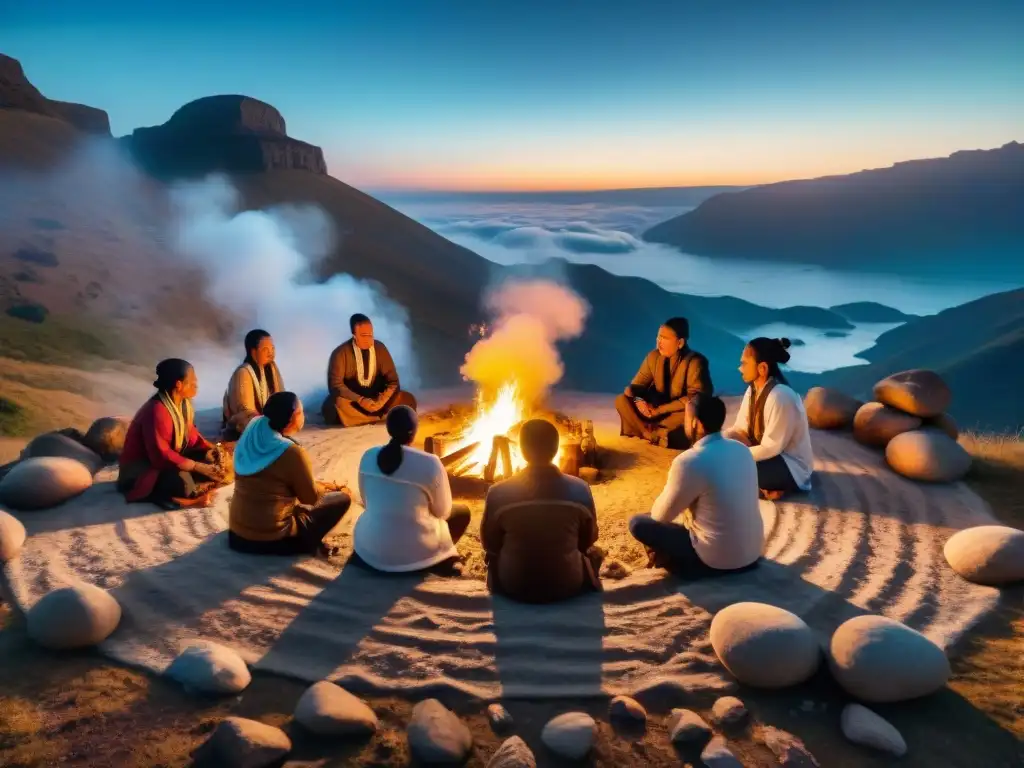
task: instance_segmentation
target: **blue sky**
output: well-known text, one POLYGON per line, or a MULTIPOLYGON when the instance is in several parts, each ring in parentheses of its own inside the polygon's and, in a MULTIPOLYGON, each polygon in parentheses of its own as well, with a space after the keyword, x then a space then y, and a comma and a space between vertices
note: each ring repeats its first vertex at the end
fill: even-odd
POLYGON ((331 174, 364 188, 560 189, 762 182, 883 166, 901 160, 1024 140, 1024 1, 993 2, 739 2, 700 0, 668 2, 467 2, 463 0, 280 2, 165 3, 43 0, 4 0, 0 5, 0 51, 20 59, 29 77, 47 96, 99 106, 109 112, 115 134, 165 121, 176 108, 197 97, 240 92, 269 102, 284 113, 291 135, 324 147, 331 174))

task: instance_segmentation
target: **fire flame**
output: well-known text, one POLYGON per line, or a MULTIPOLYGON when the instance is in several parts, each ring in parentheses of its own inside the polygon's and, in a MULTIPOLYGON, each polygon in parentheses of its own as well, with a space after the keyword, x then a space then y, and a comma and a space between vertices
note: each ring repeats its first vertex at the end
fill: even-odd
MULTIPOLYGON (((490 458, 494 436, 508 436, 512 429, 529 417, 529 407, 522 397, 517 382, 507 382, 501 386, 495 396, 489 402, 481 390, 477 392, 474 416, 464 430, 448 449, 449 454, 473 443, 478 443, 476 449, 458 465, 467 469, 458 473, 467 476, 482 477, 490 458)), ((516 441, 510 441, 511 472, 515 473, 527 466, 516 441)), ((562 454, 561 447, 552 462, 557 465, 562 454)), ((504 469, 499 459, 498 472, 504 469)))

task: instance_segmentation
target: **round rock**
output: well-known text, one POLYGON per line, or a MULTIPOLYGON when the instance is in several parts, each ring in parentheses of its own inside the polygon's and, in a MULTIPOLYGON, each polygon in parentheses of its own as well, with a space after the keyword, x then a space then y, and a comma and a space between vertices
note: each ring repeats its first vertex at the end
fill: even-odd
POLYGON ((715 701, 712 710, 712 717, 713 721, 719 724, 730 725, 734 725, 740 722, 746 717, 747 713, 746 707, 740 699, 730 696, 722 697, 715 701))
POLYGON ((897 757, 903 756, 907 750, 906 743, 898 730, 883 718, 860 704, 852 703, 846 706, 841 715, 841 728, 844 735, 851 742, 889 753, 897 757))
POLYGON ((23 460, 13 467, 0 482, 0 502, 12 508, 25 511, 46 509, 63 503, 81 494, 93 484, 93 473, 79 461, 64 457, 42 457, 23 460))
POLYGON ((858 410, 864 403, 837 390, 820 387, 815 387, 808 390, 804 400, 804 404, 809 424, 812 428, 825 430, 842 429, 850 427, 858 410))
POLYGON ((410 749, 419 761, 426 763, 457 763, 463 761, 471 749, 473 741, 470 731, 455 714, 446 708, 437 699, 430 699, 415 704, 407 731, 407 736, 410 749))
POLYGON ((291 739, 280 729, 254 720, 231 716, 221 722, 207 741, 196 753, 196 764, 215 765, 219 768, 262 768, 278 764, 292 749, 291 739))
POLYGON ((644 707, 634 699, 629 697, 620 695, 613 698, 610 703, 609 710, 609 716, 616 719, 638 722, 646 722, 647 718, 647 713, 644 707))
POLYGON ((701 754, 701 761, 708 768, 743 768, 742 764, 733 754, 728 748, 726 740, 721 736, 714 736, 704 748, 701 754))
POLYGON ((44 647, 57 650, 85 648, 101 643, 116 629, 121 617, 121 608, 117 600, 106 591, 93 585, 85 583, 59 589, 47 594, 30 609, 27 615, 27 632, 30 637, 44 647))
POLYGON ((37 436, 22 450, 21 459, 51 457, 58 457, 72 459, 79 462, 88 469, 92 476, 103 467, 104 461, 99 455, 74 439, 58 432, 52 432, 37 436))
POLYGON ((675 708, 671 711, 667 724, 672 743, 704 743, 712 736, 712 729, 701 716, 692 710, 675 708))
POLYGON ((988 525, 965 529, 953 535, 946 543, 944 550, 945 558, 953 570, 962 577, 974 583, 996 586, 1024 580, 1024 531, 1004 526, 988 525))
POLYGON ((949 662, 944 652, 925 636, 901 623, 882 616, 866 615, 851 619, 837 628, 830 641, 829 662, 834 678, 852 696, 866 702, 893 702, 916 698, 932 693, 945 685, 951 673, 949 662))
POLYGON ((923 429, 903 433, 896 436, 886 446, 885 454, 887 463, 896 472, 911 479, 929 482, 951 482, 961 479, 970 468, 972 461, 970 454, 954 440, 943 432, 936 429, 923 429))
POLYGON ((952 440, 957 440, 959 436, 959 430, 958 425, 954 419, 947 414, 940 414, 939 416, 924 419, 924 426, 940 430, 949 436, 952 440))
POLYGON ((520 736, 512 736, 503 742, 487 764, 487 768, 536 768, 536 760, 533 753, 520 736))
POLYGON ((541 737, 544 744, 555 753, 570 760, 580 760, 591 750, 596 734, 596 723, 590 715, 582 712, 570 712, 555 717, 544 726, 541 737))
POLYGON ((4 510, 0 510, 0 562, 6 562, 15 558, 19 553, 26 539, 26 532, 23 524, 16 518, 4 510))
POLYGON ((870 402, 865 404, 856 412, 853 423, 853 430, 855 439, 865 445, 876 447, 883 447, 892 439, 902 433, 917 429, 921 426, 922 421, 919 417, 907 414, 878 402, 870 402))
POLYGON ((299 699, 294 712, 294 719, 308 731, 321 736, 365 736, 373 733, 377 730, 379 722, 375 713, 366 703, 339 686, 327 681, 320 681, 307 689, 299 699))
POLYGON ((129 423, 121 419, 113 417, 103 417, 95 421, 90 427, 83 438, 84 445, 108 462, 116 460, 122 452, 129 423))
POLYGON ((487 708, 487 716, 492 729, 497 733, 505 732, 511 729, 514 723, 512 717, 505 707, 498 703, 492 703, 487 708))
POLYGON ((243 659, 234 651, 222 645, 205 641, 198 641, 185 648, 165 671, 166 676, 177 681, 186 688, 197 692, 217 695, 238 693, 245 689, 251 681, 251 674, 243 659))
POLYGON ((711 623, 710 636, 712 646, 723 665, 741 682, 752 686, 766 688, 778 688, 802 683, 814 674, 820 662, 820 646, 812 631, 802 619, 786 610, 766 604, 747 602, 733 604, 718 612, 711 623))
POLYGON ((952 400, 951 390, 939 374, 925 369, 913 369, 894 374, 876 383, 873 392, 876 400, 906 413, 921 417, 933 417, 938 416, 947 410, 952 400))

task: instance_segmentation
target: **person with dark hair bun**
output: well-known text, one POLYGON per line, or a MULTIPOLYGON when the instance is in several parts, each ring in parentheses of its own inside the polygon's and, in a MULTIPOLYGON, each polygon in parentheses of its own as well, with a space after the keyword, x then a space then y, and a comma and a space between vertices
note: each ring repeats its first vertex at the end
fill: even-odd
POLYGON ((302 403, 294 393, 285 391, 273 394, 267 400, 262 414, 249 421, 238 442, 234 453, 235 490, 229 506, 229 546, 236 551, 252 554, 279 555, 329 555, 332 551, 322 542, 350 508, 351 499, 337 484, 316 482, 307 452, 291 438, 303 428, 305 421, 302 403))
POLYGON ((587 482, 563 473, 553 461, 559 449, 559 432, 550 421, 532 418, 520 429, 519 446, 528 466, 516 475, 493 485, 487 493, 481 534, 488 570, 488 585, 491 591, 526 603, 548 603, 567 599, 584 592, 602 589, 599 574, 604 552, 597 546, 598 524, 594 500, 587 482))
POLYGON ((271 335, 263 329, 254 329, 247 333, 244 340, 245 358, 232 374, 223 398, 222 415, 222 433, 225 440, 233 441, 237 439, 250 421, 263 413, 264 406, 271 395, 285 390, 283 380, 275 361, 276 349, 271 335))
POLYGON ((664 489, 654 503, 650 513, 638 515, 630 520, 630 532, 647 549, 650 567, 664 567, 677 575, 690 579, 748 569, 758 562, 763 552, 764 527, 757 499, 757 470, 748 450, 737 442, 725 439, 721 433, 727 408, 719 397, 703 397, 687 410, 687 431, 692 447, 676 456, 671 465, 664 489))
POLYGON ((328 394, 322 405, 322 414, 327 424, 347 427, 378 423, 384 420, 390 410, 399 405, 405 405, 415 410, 417 404, 414 396, 401 389, 397 368, 386 346, 374 338, 373 324, 368 316, 358 313, 350 318, 351 339, 336 348, 330 356, 327 373, 328 394))
POLYGON ((684 412, 688 402, 714 392, 707 358, 688 347, 689 324, 686 318, 674 317, 665 321, 659 329, 656 341, 656 348, 647 354, 632 381, 616 399, 615 405, 620 418, 622 435, 640 437, 660 446, 685 449, 689 446, 683 426, 685 419, 684 412))
POLYGON ((353 534, 356 563, 381 572, 410 572, 436 568, 451 570, 458 561, 457 543, 467 529, 471 518, 469 506, 453 504, 449 480, 444 466, 436 455, 411 447, 418 429, 417 414, 410 406, 397 405, 385 416, 389 440, 386 445, 367 449, 360 462, 359 487, 365 510, 356 522, 353 534))
POLYGON ((214 462, 213 445, 203 437, 195 427, 192 400, 198 392, 198 381, 192 364, 180 359, 165 359, 156 366, 155 395, 143 405, 135 415, 127 431, 124 446, 120 456, 117 486, 129 502, 149 501, 165 508, 196 505, 207 501, 206 491, 222 481, 221 472, 214 462))
POLYGON ((813 467, 813 455, 806 412, 801 398, 788 384, 779 366, 790 361, 790 340, 759 337, 750 341, 743 350, 739 370, 747 388, 734 424, 726 434, 748 446, 756 462, 759 487, 764 498, 775 500, 788 493, 810 490, 813 467))

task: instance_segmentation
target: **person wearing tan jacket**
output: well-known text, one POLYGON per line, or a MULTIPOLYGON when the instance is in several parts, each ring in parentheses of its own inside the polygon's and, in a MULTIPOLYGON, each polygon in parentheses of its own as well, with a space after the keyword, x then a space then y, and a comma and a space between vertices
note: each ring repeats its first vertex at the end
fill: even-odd
POLYGON ((255 329, 247 333, 244 341, 246 356, 241 365, 233 372, 223 398, 222 415, 222 434, 225 440, 236 441, 250 421, 261 414, 269 397, 278 392, 284 391, 284 382, 275 361, 276 352, 273 340, 267 330, 255 329))
POLYGON ((520 448, 528 464, 520 473, 491 487, 486 497, 481 534, 488 570, 488 585, 491 591, 526 603, 547 603, 567 599, 586 591, 601 590, 599 572, 604 553, 595 544, 598 537, 596 509, 590 488, 583 480, 563 474, 552 462, 558 451, 559 435, 554 425, 545 420, 535 419, 524 423, 520 435, 520 448))
POLYGON ((416 399, 409 393, 401 390, 398 373, 392 357, 384 344, 374 339, 372 322, 364 314, 355 314, 350 319, 351 339, 338 347, 331 353, 327 373, 328 394, 322 406, 322 414, 327 424, 348 427, 382 422, 392 408, 398 405, 406 405, 416 410, 416 399))
POLYGON ((707 357, 688 347, 689 325, 686 318, 676 317, 665 321, 659 329, 655 349, 647 354, 632 381, 616 399, 615 406, 621 419, 621 435, 640 437, 660 446, 683 449, 690 446, 684 429, 687 405, 702 395, 713 395, 713 387, 707 357))
POLYGON ((305 423, 301 401, 293 392, 281 392, 270 396, 262 414, 249 422, 234 451, 235 489, 229 508, 229 546, 234 550, 254 554, 331 554, 322 541, 350 508, 351 498, 335 484, 316 482, 307 453, 289 437, 300 431, 305 423))

